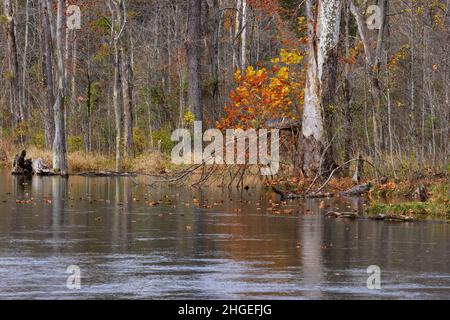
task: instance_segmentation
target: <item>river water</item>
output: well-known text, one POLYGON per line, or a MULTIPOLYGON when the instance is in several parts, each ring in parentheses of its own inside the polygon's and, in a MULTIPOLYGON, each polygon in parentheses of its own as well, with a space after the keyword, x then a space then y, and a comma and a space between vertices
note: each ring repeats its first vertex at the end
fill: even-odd
POLYGON ((328 208, 338 211, 364 210, 364 199, 309 200, 283 203, 272 193, 255 189, 233 192, 216 187, 199 190, 187 188, 147 187, 137 186, 127 178, 98 178, 72 177, 67 180, 55 177, 25 179, 11 176, 7 171, 0 171, 0 299, 450 299, 450 224, 435 222, 395 223, 360 220, 355 221, 325 218, 324 211, 328 208), (381 268, 381 290, 367 289, 368 267, 374 265, 381 268), (70 290, 73 280, 67 272, 68 266, 76 266, 81 274, 80 289, 70 290), (281 203, 280 215, 266 209, 275 203, 281 203))

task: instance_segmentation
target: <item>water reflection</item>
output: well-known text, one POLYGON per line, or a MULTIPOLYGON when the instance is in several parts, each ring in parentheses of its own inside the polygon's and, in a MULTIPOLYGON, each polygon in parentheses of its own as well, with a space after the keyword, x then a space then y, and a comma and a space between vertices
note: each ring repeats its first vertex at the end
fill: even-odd
POLYGON ((322 207, 343 211, 363 211, 364 199, 311 200, 292 202, 282 205, 295 211, 293 215, 276 215, 267 213, 269 203, 280 203, 273 193, 260 190, 230 192, 211 187, 206 190, 135 187, 128 179, 72 177, 68 179, 49 177, 25 179, 2 172, 0 178, 0 298, 216 298, 297 298, 301 299, 368 298, 450 298, 449 241, 450 225, 431 223, 409 224, 392 224, 383 222, 324 219, 322 207), (70 264, 80 265, 84 276, 82 291, 70 292, 65 287, 65 270, 70 264), (383 290, 377 293, 366 289, 366 268, 374 263, 383 269, 383 290), (32 200, 31 204, 16 203, 16 200, 32 200), (161 205, 150 205, 161 200, 161 205))

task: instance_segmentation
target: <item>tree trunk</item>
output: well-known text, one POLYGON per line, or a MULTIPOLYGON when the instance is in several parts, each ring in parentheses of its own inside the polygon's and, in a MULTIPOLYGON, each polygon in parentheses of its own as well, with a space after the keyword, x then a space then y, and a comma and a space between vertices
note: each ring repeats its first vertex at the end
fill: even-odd
POLYGON ((326 140, 326 136, 324 128, 325 114, 330 98, 333 94, 334 87, 331 83, 336 71, 335 62, 336 47, 339 39, 341 8, 341 0, 323 0, 317 2, 317 12, 313 12, 313 0, 307 0, 307 13, 310 23, 308 28, 309 36, 309 49, 307 79, 305 91, 305 102, 303 115, 302 132, 300 139, 303 172, 308 177, 313 177, 317 174, 321 174, 326 163, 324 157, 327 152, 326 140))
MULTIPOLYGON (((242 0, 237 0, 236 7, 236 15, 234 27, 234 33, 231 38, 232 44, 233 64, 233 69, 237 69, 239 68, 239 61, 237 57, 238 53, 237 51, 238 45, 237 47, 238 39, 240 34, 241 16, 240 12, 242 4, 242 0)), ((230 30, 231 32, 231 27, 230 30)))
POLYGON ((54 116, 53 109, 55 92, 54 91, 53 70, 52 65, 53 63, 51 47, 52 49, 52 41, 50 31, 50 21, 48 15, 46 1, 40 2, 41 18, 41 28, 42 32, 41 45, 42 64, 43 82, 45 89, 45 95, 46 95, 43 119, 45 130, 45 137, 46 147, 49 148, 52 144, 54 137, 54 116))
MULTIPOLYGON (((342 89, 344 102, 343 109, 343 124, 344 146, 344 160, 343 171, 345 176, 349 176, 350 172, 349 171, 350 165, 349 161, 351 160, 352 152, 352 118, 351 113, 352 91, 353 91, 350 79, 350 63, 346 61, 344 69, 344 76, 342 89)), ((345 54, 347 58, 349 58, 350 52, 350 16, 349 5, 347 2, 345 5, 345 39, 344 43, 345 47, 345 54)))
POLYGON ((63 177, 68 174, 66 143, 65 111, 66 89, 65 69, 64 62, 63 27, 63 19, 64 21, 63 9, 64 5, 63 0, 58 0, 57 16, 56 21, 56 32, 55 37, 56 39, 55 54, 57 62, 57 69, 58 87, 56 100, 54 104, 55 134, 52 153, 53 157, 53 170, 60 173, 63 177))
POLYGON ((121 76, 120 72, 121 58, 119 44, 120 37, 124 27, 124 23, 121 18, 120 9, 116 1, 112 1, 113 5, 115 9, 110 8, 113 19, 111 34, 113 39, 112 39, 114 50, 114 65, 113 63, 114 71, 113 98, 113 105, 115 117, 115 161, 116 159, 115 168, 116 173, 121 171, 121 155, 122 133, 122 112, 119 99, 120 99, 121 83, 121 76), (116 23, 118 23, 119 31, 116 31, 116 23))
POLYGON ((26 104, 27 106, 26 92, 25 88, 27 88, 27 78, 28 66, 27 64, 29 41, 29 0, 26 1, 26 5, 25 12, 26 10, 25 27, 25 36, 23 53, 22 66, 22 95, 21 100, 23 108, 23 118, 27 118, 28 107, 27 109, 26 104))
POLYGON ((243 0, 242 5, 242 24, 241 45, 241 67, 244 71, 247 65, 247 15, 247 9, 248 11, 246 0, 243 0))
POLYGON ((6 25, 7 41, 7 51, 9 72, 8 77, 10 85, 10 109, 13 116, 14 122, 15 125, 24 120, 23 115, 23 107, 21 101, 19 77, 19 69, 15 25, 15 13, 12 5, 11 0, 4 0, 4 13, 6 20, 5 27, 6 25))
MULTIPOLYGON (((125 27, 121 44, 121 53, 122 57, 121 62, 121 74, 123 103, 124 123, 124 140, 125 154, 130 157, 134 157, 133 130, 133 74, 131 60, 131 51, 129 35, 129 30, 125 27)), ((127 12, 124 0, 119 3, 121 4, 120 13, 122 16, 122 21, 126 21, 127 12)))
POLYGON ((375 54, 372 54, 371 46, 368 40, 367 29, 365 22, 359 11, 358 7, 354 4, 354 0, 351 0, 350 5, 351 11, 355 18, 359 34, 364 47, 366 65, 370 78, 370 83, 371 87, 370 91, 373 104, 373 115, 372 119, 373 125, 373 136, 375 151, 374 157, 376 163, 381 154, 382 126, 381 120, 382 92, 379 80, 380 63, 387 17, 388 0, 380 0, 380 3, 382 15, 381 27, 378 33, 375 54))
POLYGON ((201 47, 202 35, 201 24, 202 0, 190 0, 188 23, 187 48, 188 71, 189 75, 188 94, 188 103, 190 108, 194 113, 196 121, 203 121, 203 112, 201 103, 201 74, 200 65, 201 47))

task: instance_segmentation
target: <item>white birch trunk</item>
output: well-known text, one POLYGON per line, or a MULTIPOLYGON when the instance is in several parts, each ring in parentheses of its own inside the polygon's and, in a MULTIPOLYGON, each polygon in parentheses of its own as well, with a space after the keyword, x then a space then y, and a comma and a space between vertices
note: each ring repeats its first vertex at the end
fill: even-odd
POLYGON ((246 0, 242 0, 242 20, 241 49, 241 67, 244 71, 247 65, 247 15, 248 17, 247 10, 248 10, 246 0))
POLYGON ((341 0, 322 0, 317 2, 317 13, 315 16, 312 0, 307 0, 308 19, 313 22, 309 24, 309 49, 307 79, 305 91, 305 101, 303 115, 301 144, 303 160, 302 162, 304 174, 309 177, 313 176, 320 172, 324 161, 323 156, 326 140, 324 126, 324 97, 327 95, 325 83, 330 71, 327 65, 330 57, 330 52, 336 48, 339 38, 341 10, 341 0))
POLYGON ((241 17, 240 12, 242 4, 241 0, 237 0, 236 7, 236 11, 235 28, 234 35, 232 39, 233 60, 233 65, 234 69, 238 69, 239 68, 239 64, 237 56, 237 52, 236 48, 238 48, 239 47, 235 44, 240 42, 238 41, 240 29, 241 17))

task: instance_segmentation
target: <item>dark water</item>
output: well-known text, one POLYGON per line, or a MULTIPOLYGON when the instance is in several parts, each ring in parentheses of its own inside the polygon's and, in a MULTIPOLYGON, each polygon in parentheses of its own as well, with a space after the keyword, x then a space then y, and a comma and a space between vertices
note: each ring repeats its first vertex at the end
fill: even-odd
POLYGON ((147 188, 137 187, 128 179, 71 177, 68 181, 58 178, 34 178, 30 181, 13 177, 4 171, 0 173, 0 299, 105 299, 109 298, 150 299, 255 299, 450 299, 450 225, 441 223, 400 224, 362 220, 350 221, 324 218, 320 208, 328 205, 345 211, 362 210, 364 201, 360 199, 330 200, 321 205, 320 200, 285 203, 282 210, 295 210, 292 215, 273 215, 266 210, 267 203, 279 201, 274 195, 256 190, 230 193, 216 187, 205 190, 147 188), (377 264, 381 269, 382 290, 367 289, 367 267, 377 264), (81 269, 81 290, 68 290, 66 268, 75 264, 81 269), (153 206, 147 203, 161 200, 161 205, 153 206), (32 200, 30 203, 16 203, 16 200, 32 200), (212 206, 207 208, 198 208, 197 203, 212 206))

